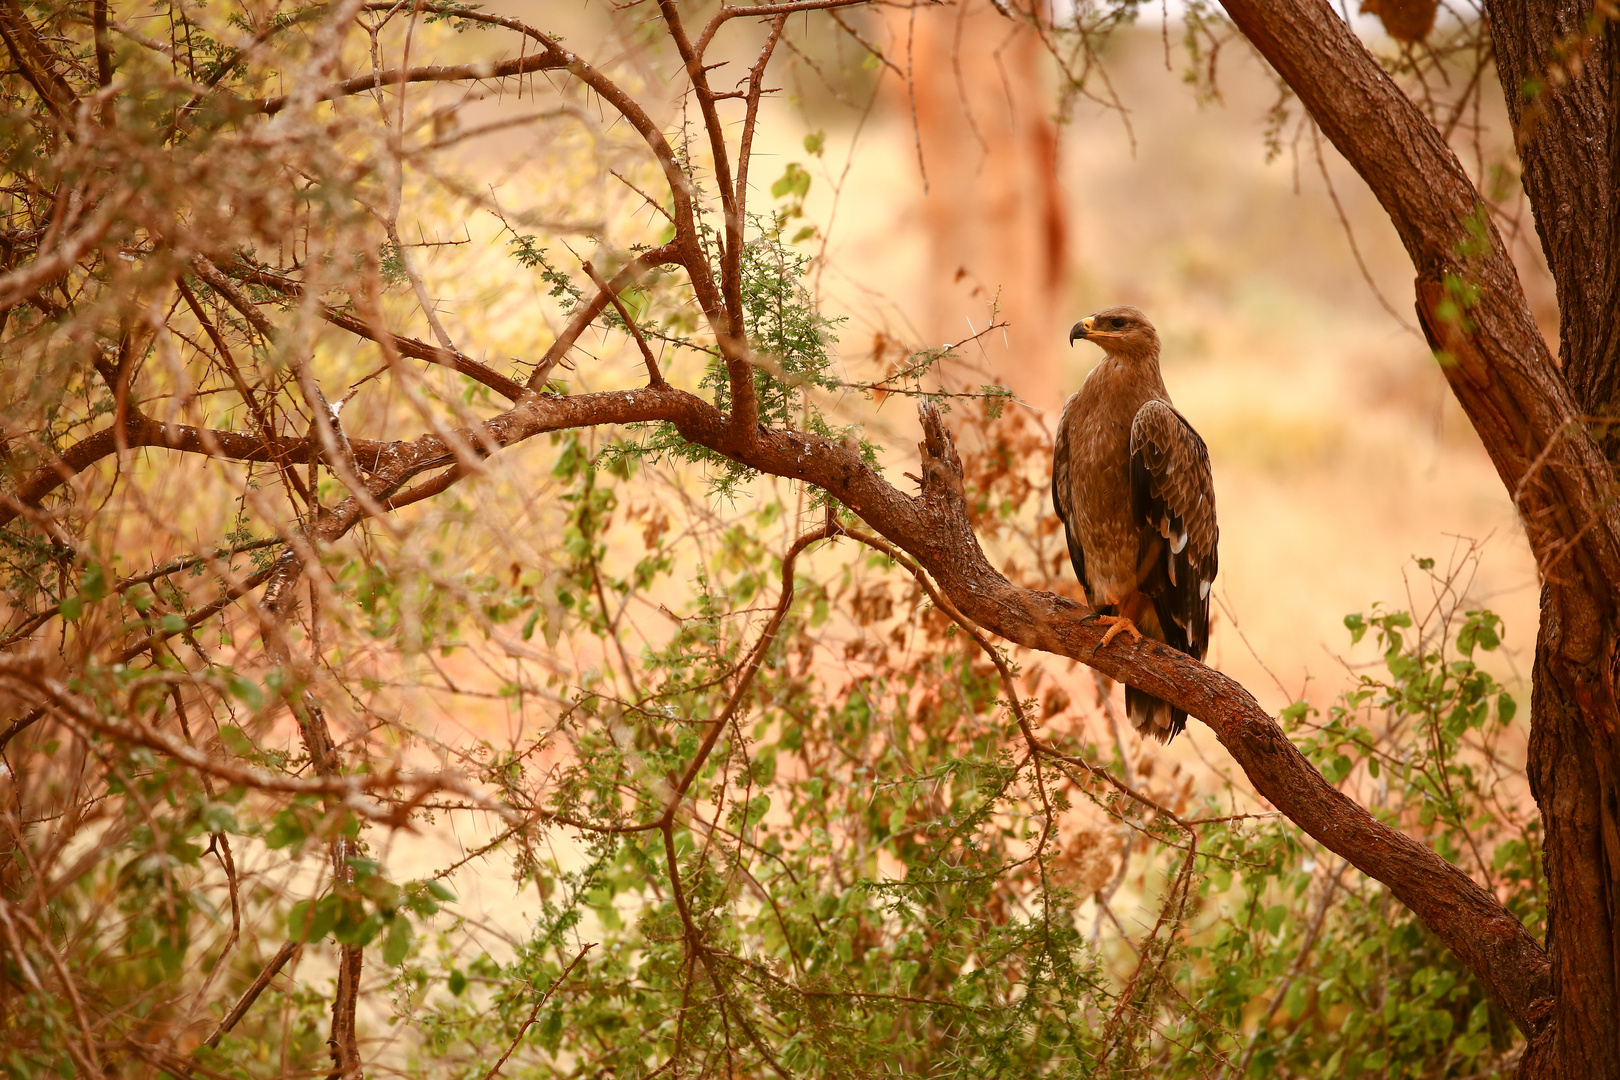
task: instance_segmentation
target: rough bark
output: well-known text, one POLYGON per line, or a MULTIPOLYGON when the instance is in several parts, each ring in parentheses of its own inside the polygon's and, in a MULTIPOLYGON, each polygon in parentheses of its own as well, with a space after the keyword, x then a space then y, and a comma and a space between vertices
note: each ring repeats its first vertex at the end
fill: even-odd
MULTIPOLYGON (((1523 167, 1523 185, 1534 210, 1537 230, 1555 284, 1560 314, 1560 355, 1563 373, 1577 402, 1590 415, 1620 417, 1620 198, 1620 37, 1585 3, 1535 3, 1509 0, 1489 3, 1490 27, 1504 96, 1523 167)), ((1620 431, 1612 429, 1600 433, 1611 462, 1620 448, 1620 431)))
MULTIPOLYGON (((1610 421, 1592 430, 1612 467, 1620 451, 1620 338, 1620 70, 1620 37, 1582 4, 1491 3, 1491 29, 1505 98, 1524 169, 1522 178, 1557 293, 1560 315, 1560 369, 1578 406, 1587 417, 1610 421)), ((1616 708, 1617 632, 1616 603, 1606 602, 1597 640, 1585 627, 1566 629, 1567 594, 1593 585, 1552 575, 1543 593, 1531 717, 1530 780, 1543 815, 1550 904, 1549 938, 1558 1004, 1556 1025, 1531 1062, 1540 1075, 1613 1076, 1620 1072, 1620 712, 1616 708)))

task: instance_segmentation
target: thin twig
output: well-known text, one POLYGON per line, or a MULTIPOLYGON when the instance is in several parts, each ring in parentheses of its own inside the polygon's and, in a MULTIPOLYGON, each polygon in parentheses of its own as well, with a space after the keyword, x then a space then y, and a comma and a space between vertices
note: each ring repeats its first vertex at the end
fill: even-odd
POLYGON ((596 943, 590 943, 585 945, 539 998, 535 1003, 529 1015, 499 1060, 485 1075, 484 1080, 495 1080, 501 1069, 511 1056, 529 1029, 536 1021, 538 1014, 556 990, 568 977, 572 971, 584 958, 589 951, 595 947, 596 943))
POLYGON ((606 294, 629 332, 633 337, 641 352, 648 372, 650 385, 657 386, 665 385, 656 360, 637 323, 631 316, 619 294, 619 290, 601 278, 589 259, 581 263, 583 269, 600 291, 606 294))
POLYGON ((302 943, 287 941, 277 951, 205 1042, 208 1047, 217 1047, 221 1039, 241 1020, 263 992, 287 963, 302 947, 302 943))

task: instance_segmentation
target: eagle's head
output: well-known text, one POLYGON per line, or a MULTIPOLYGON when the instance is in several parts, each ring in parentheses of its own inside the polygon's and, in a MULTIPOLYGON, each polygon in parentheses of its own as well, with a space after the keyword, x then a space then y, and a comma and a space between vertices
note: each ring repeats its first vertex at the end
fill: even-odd
POLYGON ((1096 343, 1110 356, 1116 356, 1122 359, 1147 359, 1157 357, 1159 350, 1159 341, 1155 329, 1139 309, 1132 306, 1119 306, 1102 310, 1081 320, 1072 327, 1069 337, 1070 344, 1082 339, 1096 343))

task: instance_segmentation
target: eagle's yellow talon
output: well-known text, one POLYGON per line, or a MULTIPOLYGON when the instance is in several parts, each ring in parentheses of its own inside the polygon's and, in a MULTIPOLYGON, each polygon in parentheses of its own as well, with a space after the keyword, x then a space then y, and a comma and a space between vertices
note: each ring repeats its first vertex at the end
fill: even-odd
POLYGON ((1143 636, 1132 620, 1124 616, 1098 615, 1096 621, 1109 627, 1102 638, 1092 651, 1094 655, 1104 647, 1108 645, 1118 636, 1122 633, 1129 635, 1135 643, 1139 643, 1143 636))

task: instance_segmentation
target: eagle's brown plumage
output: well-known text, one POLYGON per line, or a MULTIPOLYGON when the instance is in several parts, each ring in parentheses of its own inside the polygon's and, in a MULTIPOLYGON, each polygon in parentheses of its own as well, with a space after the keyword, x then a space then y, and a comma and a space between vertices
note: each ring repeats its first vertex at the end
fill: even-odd
MULTIPOLYGON (((1093 609, 1113 625, 1103 644, 1122 631, 1150 636, 1202 661, 1208 648, 1209 592, 1216 573, 1218 532, 1210 465, 1204 442, 1171 403, 1159 370, 1160 345, 1155 330, 1139 310, 1129 306, 1106 309, 1075 324, 1069 342, 1082 339, 1101 345, 1106 356, 1064 406, 1054 451, 1053 502, 1065 529, 1072 564, 1093 609)), ((1185 727, 1185 712, 1127 685, 1127 714, 1138 731, 1166 742, 1185 727)))

